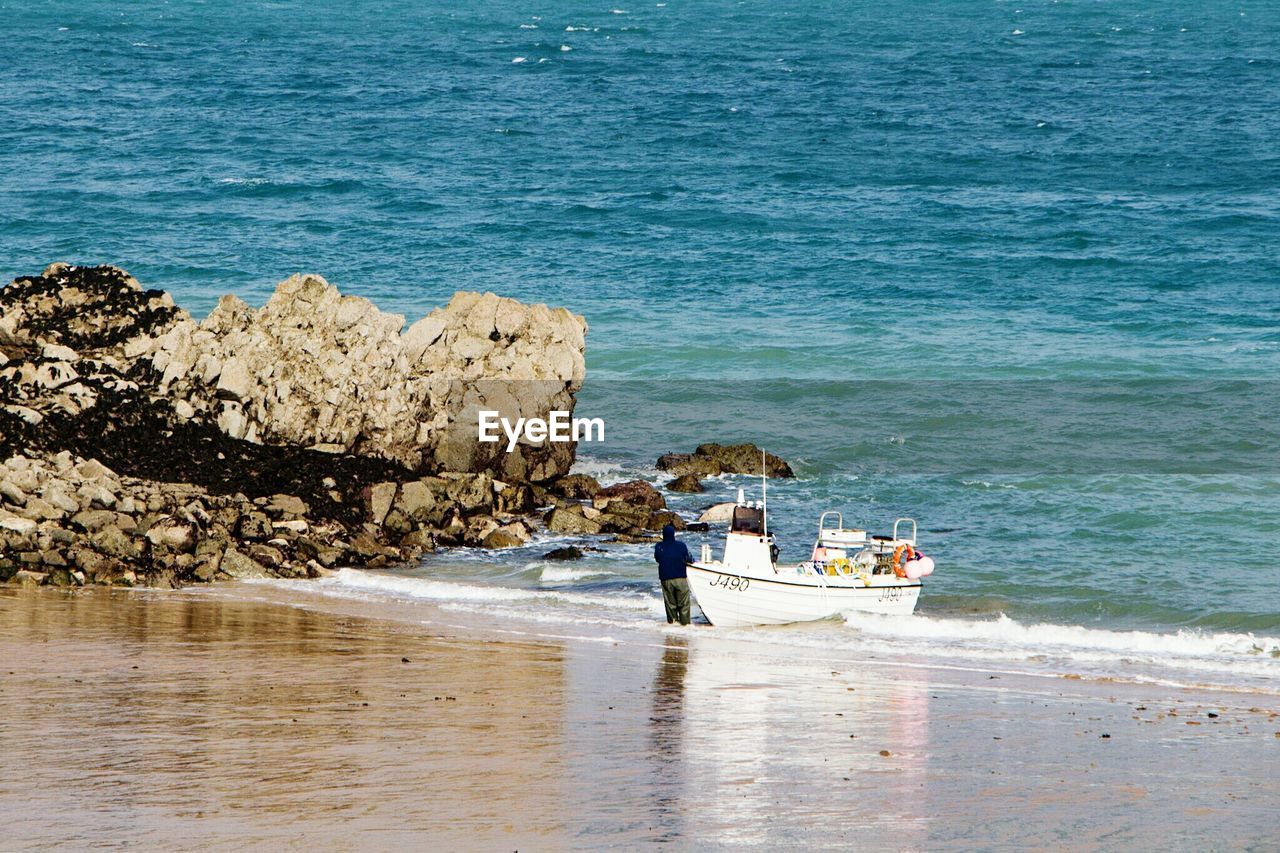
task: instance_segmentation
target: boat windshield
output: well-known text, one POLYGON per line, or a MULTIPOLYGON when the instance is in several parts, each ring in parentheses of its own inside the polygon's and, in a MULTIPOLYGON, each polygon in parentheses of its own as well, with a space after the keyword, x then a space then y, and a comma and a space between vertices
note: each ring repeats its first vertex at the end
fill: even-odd
POLYGON ((755 535, 763 535, 764 529, 764 510, 756 507, 736 506, 734 509, 731 528, 732 532, 757 534, 755 535))

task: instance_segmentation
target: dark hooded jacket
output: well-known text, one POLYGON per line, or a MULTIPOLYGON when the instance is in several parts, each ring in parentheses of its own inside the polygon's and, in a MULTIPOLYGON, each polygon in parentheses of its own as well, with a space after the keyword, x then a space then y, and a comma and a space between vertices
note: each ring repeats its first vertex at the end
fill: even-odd
POLYGON ((673 525, 667 523, 662 530, 663 541, 655 545, 654 553, 655 559, 658 563, 660 580, 667 580, 686 577, 686 565, 693 562, 688 549, 686 545, 675 538, 675 529, 673 525))

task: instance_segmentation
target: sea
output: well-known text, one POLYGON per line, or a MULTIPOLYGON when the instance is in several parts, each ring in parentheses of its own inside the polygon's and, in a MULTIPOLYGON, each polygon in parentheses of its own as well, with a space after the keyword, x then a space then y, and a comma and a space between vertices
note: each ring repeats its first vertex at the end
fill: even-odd
MULTIPOLYGON (((606 419, 605 441, 579 447, 577 470, 610 482, 641 478, 663 485, 656 457, 707 442, 754 442, 792 462, 797 478, 768 482, 770 518, 785 560, 804 560, 823 510, 882 534, 901 516, 918 521, 920 547, 938 562, 914 617, 841 616, 816 625, 741 631, 748 641, 887 661, 920 655, 958 665, 1280 692, 1280 5, 1246 0, 1144 4, 1090 0, 945 0, 936 3, 721 0, 646 2, 133 2, 0 0, 0 36, 10 48, 0 66, 0 272, 7 281, 56 261, 117 264, 201 316, 226 292, 260 305, 289 273, 311 271, 412 321, 464 289, 569 307, 591 327, 578 414, 606 419)), ((543 535, 513 551, 448 550, 394 572, 345 571, 312 587, 328 595, 422 601, 496 624, 624 637, 666 632, 649 547, 543 535), (578 562, 549 562, 542 554, 567 543, 593 548, 578 562)), ((757 477, 723 476, 698 495, 667 495, 689 520, 714 501, 762 497, 757 477)), ((720 536, 688 534, 694 552, 720 536)))

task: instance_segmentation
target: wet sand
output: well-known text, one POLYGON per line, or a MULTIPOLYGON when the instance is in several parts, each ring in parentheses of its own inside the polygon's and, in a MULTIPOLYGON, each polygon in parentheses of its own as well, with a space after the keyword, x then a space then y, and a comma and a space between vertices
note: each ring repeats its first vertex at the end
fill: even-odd
POLYGON ((672 630, 657 644, 529 634, 421 619, 423 611, 354 602, 319 603, 277 591, 231 586, 212 594, 0 588, 0 812, 5 848, 135 846, 156 849, 287 847, 313 850, 398 847, 536 849, 671 842, 678 846, 923 848, 984 847, 1263 849, 1280 834, 1280 701, 1271 696, 1029 677, 942 667, 869 666, 806 653, 791 661, 715 637, 714 628, 672 630))

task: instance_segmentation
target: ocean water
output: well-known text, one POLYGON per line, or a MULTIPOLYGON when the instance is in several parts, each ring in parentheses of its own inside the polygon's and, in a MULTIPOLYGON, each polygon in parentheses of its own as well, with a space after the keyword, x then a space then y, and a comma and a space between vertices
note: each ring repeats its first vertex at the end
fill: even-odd
MULTIPOLYGON (((58 260, 117 263, 201 315, 226 291, 260 303, 286 274, 311 270, 412 320, 463 288, 568 306, 591 323, 581 413, 607 416, 607 442, 581 448, 581 468, 609 479, 652 478, 656 454, 709 441, 753 440, 793 461, 801 477, 769 491, 785 557, 799 559, 824 508, 881 531, 901 514, 920 520, 922 546, 939 561, 915 622, 888 630, 853 619, 838 630, 861 639, 902 635, 939 645, 1041 655, 1033 631, 1065 640, 1058 657, 1083 660, 1098 645, 1124 667, 1115 636, 1178 637, 1235 650, 1253 678, 1280 668, 1270 653, 1280 632, 1280 482, 1274 412, 1280 357, 1280 7, 1268 2, 972 2, 847 4, 831 2, 445 3, 0 2, 0 34, 14 49, 0 68, 0 271, 6 279, 58 260), (1055 400, 1077 401, 1064 418, 1055 400)), ((510 554, 442 554, 405 576, 452 585, 461 606, 476 587, 500 598, 520 589, 604 597, 576 606, 653 617, 654 583, 645 547, 613 548, 570 568, 540 563, 544 541, 510 554)), ((729 477, 704 496, 671 498, 689 514, 745 485, 729 477)), ((552 617, 557 609, 524 598, 518 608, 552 617)))

